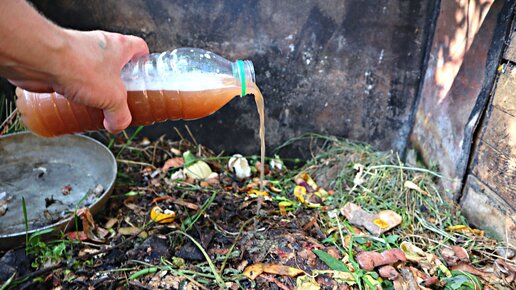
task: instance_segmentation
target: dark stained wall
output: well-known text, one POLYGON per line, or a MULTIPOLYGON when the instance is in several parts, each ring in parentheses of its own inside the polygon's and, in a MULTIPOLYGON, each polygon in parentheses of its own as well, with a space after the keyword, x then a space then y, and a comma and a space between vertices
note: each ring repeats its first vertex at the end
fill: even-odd
MULTIPOLYGON (((429 29, 435 1, 388 1, 328 0, 324 1, 224 0, 216 1, 186 0, 167 1, 163 0, 89 1, 63 0, 34 0, 35 5, 45 15, 61 25, 78 29, 102 29, 138 35, 146 39, 152 51, 157 52, 184 46, 200 47, 216 52, 230 59, 241 58, 251 59, 255 65, 258 83, 266 98, 266 131, 268 148, 272 148, 292 137, 308 132, 327 133, 368 142, 381 149, 392 149, 403 151, 407 145, 407 137, 412 123, 413 111, 429 29)), ((197 121, 187 122, 198 141, 215 149, 250 154, 258 154, 258 120, 252 97, 235 100, 213 116, 197 121)), ((183 122, 172 122, 146 128, 144 134, 156 137, 163 133, 175 134, 172 126, 182 127, 183 122)))

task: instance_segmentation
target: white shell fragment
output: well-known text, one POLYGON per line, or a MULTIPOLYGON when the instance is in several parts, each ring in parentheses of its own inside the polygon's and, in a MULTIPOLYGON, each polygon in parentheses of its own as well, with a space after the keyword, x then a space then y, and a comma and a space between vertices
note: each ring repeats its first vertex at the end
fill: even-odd
POLYGON ((281 171, 283 167, 283 163, 282 160, 277 157, 276 158, 271 160, 270 163, 270 168, 274 170, 275 169, 279 171, 281 171))
POLYGON ((228 163, 228 169, 235 174, 238 179, 242 179, 249 178, 251 175, 251 169, 248 162, 246 158, 239 154, 234 154, 230 159, 228 163))

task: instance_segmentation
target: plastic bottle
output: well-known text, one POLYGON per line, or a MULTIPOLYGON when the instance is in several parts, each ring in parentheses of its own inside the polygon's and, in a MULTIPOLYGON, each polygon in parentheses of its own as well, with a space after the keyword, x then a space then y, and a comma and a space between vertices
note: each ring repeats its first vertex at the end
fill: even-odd
MULTIPOLYGON (((168 120, 192 120, 208 116, 222 107, 236 96, 243 96, 247 93, 256 91, 254 68, 252 62, 247 60, 239 60, 232 62, 220 56, 205 50, 193 48, 180 48, 162 53, 154 53, 131 61, 122 68, 121 77, 127 89, 128 103, 132 117, 131 126, 142 125, 147 125, 168 120)), ((61 95, 54 93, 49 94, 35 93, 17 89, 17 107, 21 115, 24 125, 37 135, 48 137, 103 129, 103 114, 101 110, 70 102, 61 95)))

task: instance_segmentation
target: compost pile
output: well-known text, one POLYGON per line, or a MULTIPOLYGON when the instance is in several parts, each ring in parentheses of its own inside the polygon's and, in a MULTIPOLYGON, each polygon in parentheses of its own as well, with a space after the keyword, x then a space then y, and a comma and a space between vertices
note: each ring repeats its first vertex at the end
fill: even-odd
POLYGON ((0 260, 0 278, 5 288, 27 289, 40 288, 65 289, 124 289, 327 289, 514 289, 515 269, 514 248, 488 237, 481 230, 470 228, 457 208, 443 198, 438 185, 440 174, 420 166, 403 164, 395 154, 375 151, 371 147, 328 136, 308 135, 290 141, 277 151, 287 150, 295 142, 306 142, 313 158, 306 162, 284 159, 272 153, 265 166, 265 181, 260 185, 259 158, 255 156, 218 156, 191 138, 173 142, 162 138, 154 142, 147 140, 135 141, 129 137, 113 140, 110 145, 119 162, 119 173, 114 194, 102 214, 92 216, 86 208, 77 211, 77 230, 68 232, 55 240, 44 242, 37 233, 28 238, 28 246, 6 252, 0 260))

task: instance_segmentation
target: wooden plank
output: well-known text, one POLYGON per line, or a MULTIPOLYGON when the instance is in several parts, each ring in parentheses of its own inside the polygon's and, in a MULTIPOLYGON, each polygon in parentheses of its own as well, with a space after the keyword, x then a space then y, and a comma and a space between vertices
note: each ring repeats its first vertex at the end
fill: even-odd
POLYGON ((462 211, 470 223, 477 227, 481 228, 487 231, 490 235, 513 244, 516 242, 516 212, 508 206, 504 201, 498 198, 497 194, 493 191, 481 181, 471 174, 467 178, 463 195, 460 201, 462 211))
MULTIPOLYGON (((500 75, 497 85, 495 95, 493 101, 493 106, 497 107, 502 110, 512 115, 512 116, 516 116, 516 66, 514 65, 508 64, 506 68, 504 73, 500 75)), ((512 42, 516 44, 516 39, 512 42)))
POLYGON ((485 126, 483 135, 479 141, 473 166, 472 173, 493 190, 514 209, 516 208, 516 117, 512 116, 496 107, 493 107, 485 126))
POLYGON ((516 62, 516 32, 513 31, 512 34, 511 41, 509 45, 504 54, 504 58, 510 61, 515 62, 516 62))

